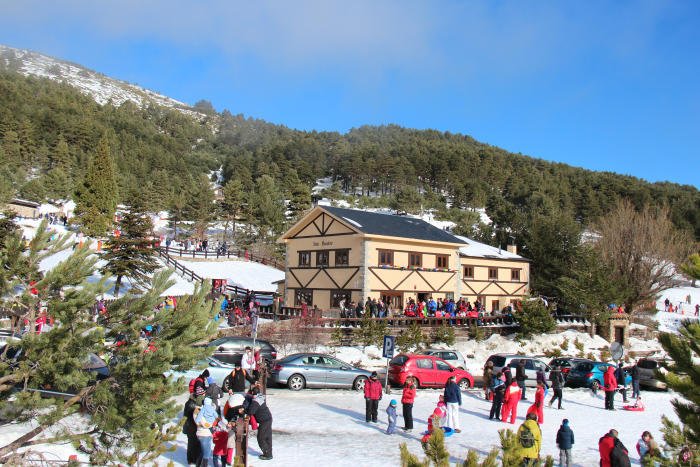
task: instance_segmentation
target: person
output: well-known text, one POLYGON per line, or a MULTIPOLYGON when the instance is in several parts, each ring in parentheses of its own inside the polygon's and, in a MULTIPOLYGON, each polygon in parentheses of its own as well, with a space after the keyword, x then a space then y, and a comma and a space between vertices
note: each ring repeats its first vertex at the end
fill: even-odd
POLYGON ((574 434, 569 425, 569 420, 564 418, 556 436, 556 443, 559 449, 559 463, 560 467, 571 467, 572 459, 571 451, 574 443, 574 434))
POLYGON ((552 383, 553 395, 548 404, 551 408, 555 400, 558 400, 558 409, 561 410, 562 408, 562 404, 563 388, 565 384, 565 381, 562 373, 560 367, 554 366, 550 374, 550 382, 552 383))
POLYGON ((639 397, 640 387, 640 373, 637 361, 634 365, 630 370, 630 374, 632 381, 632 393, 631 397, 634 399, 639 397))
POLYGON ((435 428, 441 428, 442 422, 446 415, 445 405, 443 400, 443 396, 440 396, 439 400, 436 407, 433 412, 428 418, 428 422, 427 431, 421 439, 421 443, 424 444, 428 441, 435 428))
POLYGON ((221 388, 214 380, 211 376, 207 378, 207 388, 205 393, 205 397, 207 397, 211 399, 218 412, 219 406, 219 398, 223 397, 224 393, 221 388))
POLYGON ((516 368, 516 374, 515 378, 520 389, 521 393, 521 400, 526 400, 526 390, 525 381, 528 379, 525 372, 525 367, 526 361, 523 359, 521 359, 518 364, 516 368))
POLYGON ((197 426, 194 421, 193 415, 197 406, 194 394, 190 394, 189 398, 185 404, 183 412, 183 417, 185 420, 182 431, 187 437, 187 451, 186 455, 188 464, 193 465, 197 463, 201 456, 201 446, 197 434, 197 426))
POLYGON ((491 408, 489 416, 489 420, 493 420, 495 416, 495 419, 501 421, 501 409, 505 388, 504 380, 502 372, 492 376, 491 389, 493 395, 493 399, 491 408))
POLYGON ((452 429, 457 433, 461 433, 460 425, 459 408, 462 404, 461 392, 459 386, 457 385, 455 376, 450 376, 446 384, 443 394, 447 409, 447 426, 452 429))
POLYGON ((648 431, 644 431, 641 436, 636 445, 637 452, 640 457, 640 463, 644 466, 644 460, 645 456, 649 455, 650 449, 649 443, 651 438, 651 433, 648 431))
POLYGON ((615 377, 615 366, 609 365, 604 375, 605 406, 605 410, 614 410, 614 395, 617 388, 617 381, 615 377))
POLYGON ((241 393, 245 392, 246 371, 241 368, 241 363, 236 363, 234 368, 229 375, 226 376, 223 381, 222 386, 223 391, 229 393, 241 393))
POLYGON ((539 461, 542 438, 541 430, 536 419, 536 414, 532 413, 528 413, 525 422, 518 428, 517 437, 519 443, 518 450, 518 454, 522 462, 521 466, 525 467, 538 465, 539 461))
POLYGON ((256 360, 254 355, 253 350, 250 346, 245 346, 245 352, 242 357, 241 364, 241 368, 245 371, 246 375, 246 379, 249 381, 251 385, 255 383, 255 378, 254 373, 256 369, 256 360))
POLYGON ((415 381, 412 376, 408 376, 404 384, 401 402, 402 402, 404 425, 404 431, 411 432, 413 428, 413 420, 412 411, 416 393, 415 381))
POLYGON ((390 435, 394 433, 396 429, 397 414, 396 410, 397 404, 396 400, 392 399, 389 405, 386 410, 388 417, 388 427, 385 433, 390 435))
POLYGON ((214 425, 212 439, 213 437, 213 467, 227 467, 228 449, 228 437, 229 439, 228 428, 225 419, 218 419, 214 425))
POLYGON ((536 390, 534 403, 530 407, 527 412, 527 414, 535 414, 537 422, 541 425, 543 423, 544 411, 543 412, 544 400, 544 386, 542 381, 538 381, 536 390))
POLYGON ((262 453, 259 457, 260 460, 270 460, 273 458, 272 453, 272 416, 265 399, 265 395, 261 393, 259 386, 254 386, 251 391, 253 397, 246 410, 246 414, 250 417, 254 417, 258 424, 257 433, 257 441, 262 453))
POLYGON ((487 361, 483 371, 483 383, 485 399, 489 401, 492 397, 491 387, 493 376, 493 361, 487 361))
POLYGON ((199 466, 207 467, 209 462, 213 462, 212 439, 212 434, 211 430, 218 416, 217 412, 210 398, 205 398, 201 409, 196 413, 194 420, 197 427, 196 434, 201 446, 201 459, 198 463, 199 466))
POLYGON ((514 424, 517 417, 517 409, 518 403, 521 399, 520 389, 516 380, 512 381, 510 386, 505 389, 501 416, 501 420, 505 423, 508 419, 509 414, 510 416, 510 423, 514 424))
POLYGON ((687 466, 696 465, 693 462, 694 456, 692 451, 689 446, 684 446, 679 453, 677 461, 679 465, 683 466, 687 466))
POLYGON ((618 384, 618 388, 623 396, 623 403, 627 403, 627 392, 626 379, 626 375, 621 362, 620 362, 615 370, 615 377, 618 384))
POLYGON ((364 391, 364 395, 366 403, 366 423, 377 423, 378 409, 379 400, 382 398, 382 384, 378 379, 377 372, 373 371, 371 374, 370 379, 365 382, 364 391))
POLYGON ((513 380, 512 373, 510 367, 505 367, 501 370, 505 380, 505 384, 506 388, 510 387, 511 384, 513 380))
POLYGON ((202 397, 205 395, 207 387, 206 386, 206 382, 210 375, 208 369, 205 369, 198 377, 194 379, 194 383, 191 382, 192 391, 197 398, 202 397))
POLYGON ((602 437, 599 441, 600 467, 629 467, 630 463, 627 450, 619 440, 617 430, 612 429, 602 437))

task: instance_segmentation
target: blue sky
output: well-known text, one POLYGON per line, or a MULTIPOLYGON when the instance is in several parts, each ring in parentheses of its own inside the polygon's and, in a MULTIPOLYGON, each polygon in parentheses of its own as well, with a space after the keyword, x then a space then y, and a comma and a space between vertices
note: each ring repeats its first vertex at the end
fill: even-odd
POLYGON ((365 124, 393 124, 463 133, 514 152, 591 169, 629 174, 652 181, 669 181, 700 186, 700 1, 474 1, 190 1, 74 1, 0 0, 0 43, 56 56, 190 103, 206 98, 216 107, 300 129, 344 131, 365 124))

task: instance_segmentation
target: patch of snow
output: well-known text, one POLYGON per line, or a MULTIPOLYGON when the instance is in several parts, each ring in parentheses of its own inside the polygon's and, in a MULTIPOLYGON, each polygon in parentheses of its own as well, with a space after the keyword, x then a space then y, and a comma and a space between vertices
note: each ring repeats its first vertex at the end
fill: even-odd
POLYGON ((277 289, 275 282, 284 279, 285 273, 277 269, 258 263, 254 262, 234 260, 226 261, 189 261, 185 258, 177 259, 186 267, 202 277, 213 279, 227 279, 228 284, 251 290, 264 291, 276 291, 277 289))

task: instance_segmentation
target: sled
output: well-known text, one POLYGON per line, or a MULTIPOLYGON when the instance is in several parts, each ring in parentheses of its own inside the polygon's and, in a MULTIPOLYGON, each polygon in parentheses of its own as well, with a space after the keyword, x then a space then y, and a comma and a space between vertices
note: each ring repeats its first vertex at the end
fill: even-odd
POLYGON ((623 406, 623 408, 624 410, 637 412, 642 412, 645 410, 644 407, 638 407, 627 405, 623 406))
MULTIPOLYGON (((451 436, 454 434, 454 430, 452 428, 448 427, 441 427, 441 428, 444 432, 444 436, 447 437, 451 436)), ((422 435, 429 436, 431 433, 427 431, 423 431, 422 435)))

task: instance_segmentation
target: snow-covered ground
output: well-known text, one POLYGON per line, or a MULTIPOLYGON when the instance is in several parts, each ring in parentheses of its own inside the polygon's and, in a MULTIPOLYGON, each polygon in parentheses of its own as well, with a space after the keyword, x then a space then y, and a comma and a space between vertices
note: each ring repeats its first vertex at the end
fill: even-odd
POLYGON ((278 286, 274 282, 284 279, 285 273, 275 268, 254 262, 237 260, 225 261, 190 261, 185 258, 176 258, 186 267, 192 270, 199 275, 206 278, 217 279, 227 279, 229 285, 235 285, 246 289, 262 291, 276 291, 278 286))

